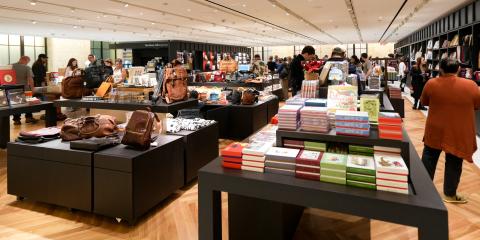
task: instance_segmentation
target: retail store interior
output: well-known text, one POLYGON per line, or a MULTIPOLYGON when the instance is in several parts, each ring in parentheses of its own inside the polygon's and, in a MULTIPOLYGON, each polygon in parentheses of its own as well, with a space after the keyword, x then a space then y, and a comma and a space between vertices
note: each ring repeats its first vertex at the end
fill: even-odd
POLYGON ((480 133, 480 0, 182 0, 93 0, 73 1, 51 0, 0 0, 0 239, 163 239, 167 240, 266 239, 374 239, 469 240, 480 239, 480 153, 477 149, 480 133))

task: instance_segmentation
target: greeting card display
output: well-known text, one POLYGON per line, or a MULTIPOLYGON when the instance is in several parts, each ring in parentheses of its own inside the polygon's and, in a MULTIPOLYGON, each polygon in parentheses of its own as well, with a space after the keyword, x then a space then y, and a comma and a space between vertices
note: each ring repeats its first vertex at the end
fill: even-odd
POLYGON ((328 98, 327 105, 330 110, 338 110, 357 111, 357 104, 358 90, 356 86, 347 86, 333 85, 329 85, 328 88, 328 98))

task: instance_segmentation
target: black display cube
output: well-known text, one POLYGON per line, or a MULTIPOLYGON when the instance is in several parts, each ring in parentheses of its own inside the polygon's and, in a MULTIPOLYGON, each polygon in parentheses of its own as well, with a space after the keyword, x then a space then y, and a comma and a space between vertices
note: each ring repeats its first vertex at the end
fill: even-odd
POLYGON ((94 154, 94 163, 93 174, 94 178, 93 187, 93 212, 102 215, 123 219, 133 224, 145 213, 184 185, 184 147, 183 138, 178 136, 161 135, 157 141, 159 146, 153 147, 145 151, 136 150, 123 145, 119 145, 99 152, 94 154))
POLYGON ((244 139, 263 127, 268 123, 268 101, 266 102, 260 102, 253 105, 231 105, 229 113, 229 139, 244 139))
POLYGON ((209 126, 203 128, 196 131, 190 131, 184 130, 177 133, 172 133, 172 135, 182 136, 185 144, 184 152, 185 158, 184 180, 184 184, 186 184, 193 180, 197 178, 198 174, 198 170, 208 163, 214 159, 218 157, 219 151, 218 143, 219 133, 218 124, 216 123, 209 126))
POLYGON ((8 143, 7 160, 7 193, 23 198, 24 197, 33 200, 85 211, 92 211, 92 151, 71 150, 68 142, 62 142, 60 139, 48 142, 34 145, 12 142, 8 143))

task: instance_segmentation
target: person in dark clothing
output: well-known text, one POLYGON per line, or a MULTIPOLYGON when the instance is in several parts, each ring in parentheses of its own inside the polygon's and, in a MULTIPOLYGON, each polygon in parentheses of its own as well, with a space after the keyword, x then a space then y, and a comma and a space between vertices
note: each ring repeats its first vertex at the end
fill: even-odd
POLYGON ((292 84, 292 96, 295 96, 300 89, 301 89, 302 83, 304 79, 304 69, 303 65, 304 61, 309 61, 314 58, 315 54, 315 49, 311 46, 305 46, 302 51, 302 53, 296 56, 292 61, 290 65, 290 78, 289 78, 292 84))
POLYGON ((422 106, 420 100, 428 75, 426 71, 426 66, 424 66, 423 62, 424 62, 423 58, 417 58, 416 63, 412 68, 411 72, 412 84, 413 92, 412 97, 415 99, 413 107, 412 107, 414 110, 418 108, 420 110, 426 110, 426 108, 422 106))
POLYGON ((271 56, 270 55, 269 60, 267 63, 267 66, 270 74, 274 74, 276 72, 277 64, 274 60, 273 62, 273 57, 271 56))
POLYGON ((46 75, 47 71, 46 66, 48 58, 45 54, 39 54, 37 59, 35 62, 32 66, 32 70, 34 75, 33 80, 34 78, 34 86, 37 87, 41 87, 45 82, 46 84, 46 75))
POLYGON ((91 62, 85 70, 86 78, 86 88, 90 89, 94 89, 99 87, 104 80, 105 79, 104 74, 105 74, 104 67, 100 61, 96 59, 96 57, 92 54, 90 54, 87 59, 91 62))
POLYGON ((105 66, 104 68, 105 72, 105 76, 107 77, 113 75, 113 63, 111 59, 106 59, 104 62, 105 66))

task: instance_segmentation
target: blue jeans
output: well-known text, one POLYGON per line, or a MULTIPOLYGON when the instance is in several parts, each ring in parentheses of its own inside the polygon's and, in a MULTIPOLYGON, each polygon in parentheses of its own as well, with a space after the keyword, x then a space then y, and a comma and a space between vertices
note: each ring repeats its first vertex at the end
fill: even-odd
MULTIPOLYGON (((456 196, 456 192, 459 184, 462 171, 463 160, 460 158, 446 152, 446 157, 444 175, 444 182, 443 191, 446 196, 456 196)), ((442 150, 435 149, 425 145, 423 150, 422 161, 430 176, 432 180, 433 180, 438 160, 442 150)))

